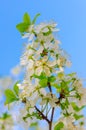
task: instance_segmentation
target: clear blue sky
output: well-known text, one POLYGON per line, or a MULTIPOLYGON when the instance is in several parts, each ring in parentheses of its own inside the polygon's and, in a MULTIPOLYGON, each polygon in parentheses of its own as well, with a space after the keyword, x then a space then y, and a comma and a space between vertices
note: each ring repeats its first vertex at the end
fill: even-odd
POLYGON ((20 56, 22 51, 22 45, 23 41, 19 33, 16 29, 16 24, 20 22, 22 19, 23 14, 26 12, 27 12, 31 15, 32 19, 34 15, 39 12, 41 13, 41 17, 39 17, 38 22, 44 21, 48 20, 48 21, 53 19, 54 20, 57 22, 58 22, 58 27, 60 28, 59 37, 62 43, 62 47, 71 55, 71 59, 73 63, 72 68, 71 67, 70 71, 76 71, 82 77, 86 78, 86 0, 1 0, 0 3, 0 74, 9 74, 10 68, 17 64, 19 61, 20 56))

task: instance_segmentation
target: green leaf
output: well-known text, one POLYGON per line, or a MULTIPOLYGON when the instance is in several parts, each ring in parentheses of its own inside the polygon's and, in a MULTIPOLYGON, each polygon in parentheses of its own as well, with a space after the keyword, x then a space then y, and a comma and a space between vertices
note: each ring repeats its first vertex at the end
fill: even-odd
POLYGON ((62 90, 66 93, 64 94, 68 94, 69 92, 69 87, 66 81, 62 80, 61 85, 62 90))
POLYGON ((5 93, 6 99, 5 104, 8 104, 18 100, 17 96, 15 94, 12 90, 8 89, 4 91, 6 92, 5 93))
POLYGON ((61 93, 61 88, 62 87, 58 86, 57 91, 59 93, 61 93))
POLYGON ((33 77, 40 79, 39 83, 41 86, 42 87, 46 87, 48 82, 48 79, 45 73, 43 71, 39 76, 34 74, 33 77))
POLYGON ((54 128, 54 130, 61 130, 64 126, 63 122, 59 122, 54 128))
POLYGON ((74 110, 77 112, 81 111, 85 106, 78 107, 75 102, 71 102, 71 104, 74 110))
POLYGON ((57 73, 59 74, 57 75, 59 79, 62 79, 64 77, 64 73, 60 72, 61 73, 57 73))
POLYGON ((32 120, 32 114, 29 114, 29 113, 23 117, 23 119, 25 122, 27 118, 31 118, 32 120))
POLYGON ((38 122, 34 122, 30 124, 30 127, 36 127, 38 124, 38 122))
POLYGON ((43 71, 39 76, 35 74, 33 74, 34 79, 35 78, 42 79, 46 79, 47 78, 45 73, 43 71))
POLYGON ((56 78, 55 76, 52 76, 48 77, 48 79, 49 82, 53 82, 57 79, 56 78))
POLYGON ((56 83, 51 83, 52 86, 56 88, 60 87, 60 85, 56 83))
POLYGON ((50 30, 47 32, 42 34, 45 36, 47 36, 51 34, 53 32, 50 30))
POLYGON ((42 119, 41 115, 37 112, 33 112, 32 115, 32 116, 36 117, 36 118, 41 120, 42 119))
POLYGON ((75 114, 73 115, 76 120, 78 120, 84 117, 82 116, 84 115, 79 115, 75 114))
POLYGON ((28 113, 27 114, 24 118, 23 116, 23 120, 26 121, 27 117, 28 118, 34 119, 32 118, 35 117, 38 119, 42 119, 41 114, 40 116, 38 112, 33 112, 32 114, 28 113))
POLYGON ((43 71, 39 77, 41 79, 46 79, 47 78, 45 73, 43 71))
POLYGON ((38 13, 38 15, 37 13, 32 21, 32 24, 36 24, 35 23, 37 19, 40 15, 40 13, 38 13))
POLYGON ((5 119, 11 117, 11 115, 10 115, 6 112, 4 113, 3 114, 3 119, 5 119))
POLYGON ((71 102, 71 104, 74 110, 78 112, 79 111, 79 107, 74 103, 76 102, 71 102))
POLYGON ((17 96, 19 93, 19 87, 16 85, 20 82, 16 82, 14 85, 13 89, 17 96))
POLYGON ((64 111, 64 109, 68 109, 68 107, 70 104, 67 98, 64 100, 66 101, 61 103, 61 107, 64 111))
POLYGON ((29 26, 29 24, 27 23, 20 23, 16 25, 16 27, 20 33, 22 33, 26 32, 29 26))
POLYGON ((30 25, 31 25, 31 20, 29 15, 27 14, 29 13, 25 13, 23 17, 24 24, 25 23, 26 23, 30 25))
POLYGON ((3 114, 1 118, 0 116, 0 119, 6 119, 12 116, 10 115, 6 112, 4 113, 3 114))
POLYGON ((67 74, 67 75, 72 77, 76 75, 76 73, 75 72, 71 73, 67 74))
POLYGON ((77 91, 75 97, 79 99, 80 100, 81 100, 81 96, 77 91))
POLYGON ((46 87, 47 85, 47 81, 48 83, 47 78, 43 79, 42 78, 39 82, 39 83, 41 86, 42 87, 46 87))
POLYGON ((66 108, 65 103, 60 103, 61 109, 64 110, 66 108))
POLYGON ((57 92, 60 93, 61 91, 61 86, 59 84, 55 83, 51 83, 51 87, 52 86, 57 89, 57 92))

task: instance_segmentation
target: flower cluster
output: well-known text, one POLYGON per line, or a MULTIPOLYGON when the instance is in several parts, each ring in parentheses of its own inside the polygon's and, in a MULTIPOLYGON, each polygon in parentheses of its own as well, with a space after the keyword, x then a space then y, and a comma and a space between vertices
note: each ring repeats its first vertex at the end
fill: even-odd
POLYGON ((32 109, 35 105, 36 106, 38 100, 41 99, 40 102, 39 100, 41 106, 46 105, 47 102, 51 107, 55 107, 57 106, 55 102, 58 102, 58 97, 57 97, 51 92, 46 91, 47 86, 49 87, 50 82, 55 80, 55 75, 58 75, 58 73, 63 72, 64 72, 64 67, 69 66, 70 66, 71 62, 67 59, 67 55, 65 53, 60 47, 60 42, 54 38, 54 32, 58 31, 58 29, 56 29, 56 23, 48 23, 50 24, 45 23, 41 23, 41 24, 34 26, 36 25, 31 25, 31 27, 29 27, 29 33, 24 34, 23 38, 26 38, 26 36, 28 40, 28 44, 27 42, 23 55, 21 57, 21 67, 22 65, 25 69, 25 77, 22 83, 20 84, 18 84, 18 86, 21 91, 19 95, 20 99, 26 99, 26 105, 29 101, 30 99, 30 104, 27 105, 30 106, 32 109))
POLYGON ((22 104, 24 105, 24 109, 26 110, 26 115, 22 117, 25 122, 28 118, 32 119, 37 118, 35 119, 46 120, 49 125, 49 130, 52 130, 52 125, 54 117, 54 111, 59 108, 61 112, 62 117, 58 120, 54 128, 54 130, 69 130, 69 128, 74 130, 84 129, 83 124, 84 124, 83 117, 82 109, 85 107, 86 103, 86 93, 85 95, 86 90, 83 86, 81 79, 79 79, 76 73, 72 73, 68 74, 65 73, 65 68, 71 66, 71 62, 67 53, 62 49, 60 45, 60 42, 54 35, 57 31, 58 33, 57 24, 53 22, 47 23, 41 23, 37 25, 33 24, 35 22, 31 22, 29 17, 27 13, 24 16, 24 22, 16 26, 22 33, 23 31, 22 37, 28 39, 28 41, 25 46, 24 51, 20 59, 20 64, 21 66, 24 70, 24 76, 23 81, 19 82, 16 83, 13 89, 13 92, 12 90, 8 90, 5 92, 6 96, 6 104, 13 103, 11 102, 17 101, 22 104), (27 30, 22 30, 21 26, 27 25, 28 22, 28 25, 26 29, 27 30), (11 93, 10 99, 12 95, 13 96, 10 100, 8 96, 11 93))

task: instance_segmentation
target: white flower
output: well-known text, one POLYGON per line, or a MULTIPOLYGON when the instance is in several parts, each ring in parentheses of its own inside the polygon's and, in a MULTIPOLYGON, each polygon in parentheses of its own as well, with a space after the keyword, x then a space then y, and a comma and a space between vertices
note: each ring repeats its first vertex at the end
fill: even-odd
POLYGON ((33 100, 34 99, 38 98, 39 95, 38 94, 37 87, 38 89, 38 81, 36 81, 36 79, 34 84, 28 79, 29 80, 25 79, 21 84, 17 84, 20 90, 21 90, 19 94, 20 99, 22 99, 27 98, 28 100, 28 98, 33 100), (35 85, 35 83, 36 83, 36 84, 35 85))
POLYGON ((24 38, 28 38, 28 41, 32 41, 34 39, 34 35, 33 31, 34 29, 34 25, 30 25, 27 31, 28 32, 30 33, 26 33, 21 37, 24 38))
POLYGON ((43 35, 43 33, 39 33, 37 37, 39 42, 43 42, 43 43, 47 42, 51 42, 53 38, 54 38, 52 34, 50 34, 47 36, 43 35))
POLYGON ((64 66, 66 59, 65 58, 60 56, 57 61, 57 64, 60 66, 64 66))
POLYGON ((25 52, 24 53, 20 59, 20 65, 22 66, 26 66, 28 64, 29 60, 29 58, 31 58, 34 53, 35 50, 31 49, 32 46, 30 45, 28 45, 25 52))
POLYGON ((47 27, 43 29, 42 32, 45 33, 49 31, 49 29, 47 27))
POLYGON ((32 41, 34 38, 34 33, 30 34, 31 33, 28 33, 24 34, 25 35, 21 38, 28 38, 28 41, 32 41))
POLYGON ((25 66, 26 65, 28 61, 28 56, 26 51, 20 59, 20 64, 21 66, 25 66))
POLYGON ((41 103, 39 104, 43 105, 47 103, 49 103, 52 108, 57 106, 56 102, 58 102, 58 99, 55 94, 49 93, 47 93, 46 96, 43 97, 41 103))
POLYGON ((33 69, 34 65, 34 61, 31 59, 27 61, 29 62, 28 63, 27 68, 29 69, 33 69))
POLYGON ((11 73, 15 76, 19 75, 21 72, 21 66, 18 65, 16 66, 15 67, 11 69, 11 73))
POLYGON ((42 66, 38 66, 35 71, 36 76, 37 75, 40 75, 43 71, 43 67, 42 66))
POLYGON ((81 98, 81 99, 77 101, 78 106, 82 106, 85 105, 86 107, 86 88, 82 87, 78 87, 78 93, 80 94, 81 98))
POLYGON ((71 67, 72 64, 71 61, 66 61, 66 65, 67 67, 71 67))
POLYGON ((51 31, 55 32, 53 31, 58 31, 58 29, 56 29, 57 24, 53 22, 51 23, 40 23, 39 25, 35 26, 34 30, 35 30, 36 33, 44 32, 42 33, 46 32, 45 33, 49 31, 49 27, 51 30, 51 31))
POLYGON ((73 124, 73 119, 70 117, 61 117, 58 121, 57 123, 62 122, 64 125, 65 126, 61 129, 64 130, 79 130, 75 128, 77 127, 73 124))
POLYGON ((50 65, 49 67, 50 64, 48 62, 48 57, 46 56, 45 55, 42 59, 35 62, 35 66, 36 70, 35 68, 35 73, 38 75, 42 74, 40 73, 44 71, 48 77, 50 74, 50 67, 49 69, 50 65))
POLYGON ((38 58, 43 51, 44 49, 44 47, 40 45, 40 46, 37 50, 35 54, 37 56, 34 56, 38 58))

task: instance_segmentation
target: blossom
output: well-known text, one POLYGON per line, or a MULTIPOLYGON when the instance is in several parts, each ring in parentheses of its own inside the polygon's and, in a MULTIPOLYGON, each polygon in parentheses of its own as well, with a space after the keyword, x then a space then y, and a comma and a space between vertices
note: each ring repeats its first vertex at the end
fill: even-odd
POLYGON ((57 96, 51 93, 47 93, 46 96, 43 97, 41 103, 39 104, 43 105, 47 103, 49 103, 52 108, 57 106, 56 102, 58 101, 58 98, 56 97, 57 96))
POLYGON ((85 130, 83 126, 84 125, 81 126, 79 125, 75 125, 74 122, 71 117, 61 117, 58 121, 58 123, 61 122, 65 125, 63 126, 62 130, 70 130, 68 129, 73 130, 85 130))
POLYGON ((33 85, 26 80, 24 80, 23 83, 19 84, 20 83, 17 84, 20 90, 22 90, 20 93, 20 99, 22 99, 26 97, 28 97, 33 93, 34 89, 33 85))
POLYGON ((37 37, 38 41, 41 42, 45 43, 46 42, 51 42, 53 39, 54 38, 52 34, 50 34, 47 36, 43 35, 43 33, 39 33, 37 37))
POLYGON ((39 25, 35 26, 34 30, 35 30, 36 33, 44 32, 48 32, 50 28, 52 32, 57 31, 59 30, 55 28, 57 25, 57 24, 53 22, 51 23, 40 23, 39 25))
POLYGON ((48 57, 46 56, 43 57, 43 58, 35 62, 35 74, 39 75, 43 72, 45 72, 47 76, 50 76, 50 72, 51 74, 50 69, 55 66, 55 63, 51 61, 48 61, 48 57))
POLYGON ((30 59, 34 53, 34 50, 32 49, 32 45, 28 45, 25 50, 25 51, 21 57, 20 60, 20 65, 23 66, 27 65, 29 61, 29 57, 30 59))
POLYGON ((32 41, 33 40, 35 35, 34 36, 33 30, 34 32, 34 25, 30 25, 27 31, 28 32, 30 33, 26 33, 21 37, 24 38, 28 38, 28 41, 32 41))
POLYGON ((20 65, 19 65, 15 66, 15 67, 11 69, 11 73, 15 76, 19 75, 21 73, 21 69, 22 70, 20 65))
MULTIPOLYGON (((68 54, 60 47, 60 41, 54 37, 55 32, 60 31, 56 28, 57 24, 53 22, 47 23, 40 23, 39 25, 35 25, 31 24, 33 23, 32 21, 28 28, 23 35, 23 38, 27 38, 28 40, 24 49, 24 51, 20 59, 20 66, 15 66, 17 67, 11 70, 11 71, 13 75, 20 73, 21 69, 19 68, 24 68, 24 76, 21 82, 16 84, 16 87, 14 84, 13 90, 10 91, 11 95, 8 94, 10 93, 6 93, 7 100, 8 102, 10 101, 10 97, 12 98, 12 102, 19 98, 18 103, 20 103, 20 105, 24 107, 20 112, 20 117, 18 121, 24 126, 26 130, 27 130, 30 125, 31 121, 29 118, 43 119, 47 121, 49 125, 51 125, 53 120, 54 114, 54 110, 58 108, 58 106, 61 110, 62 117, 58 120, 56 125, 58 125, 58 123, 62 123, 64 127, 60 130, 82 130, 85 128, 81 125, 83 124, 82 108, 84 108, 84 104, 86 107, 86 88, 84 88, 81 80, 77 77, 76 73, 72 73, 68 74, 65 73, 64 69, 71 66, 71 61, 68 59, 70 58, 68 54), (26 122, 23 122, 22 118, 25 119, 26 122)), ((26 17, 26 13, 24 17, 26 17)))

